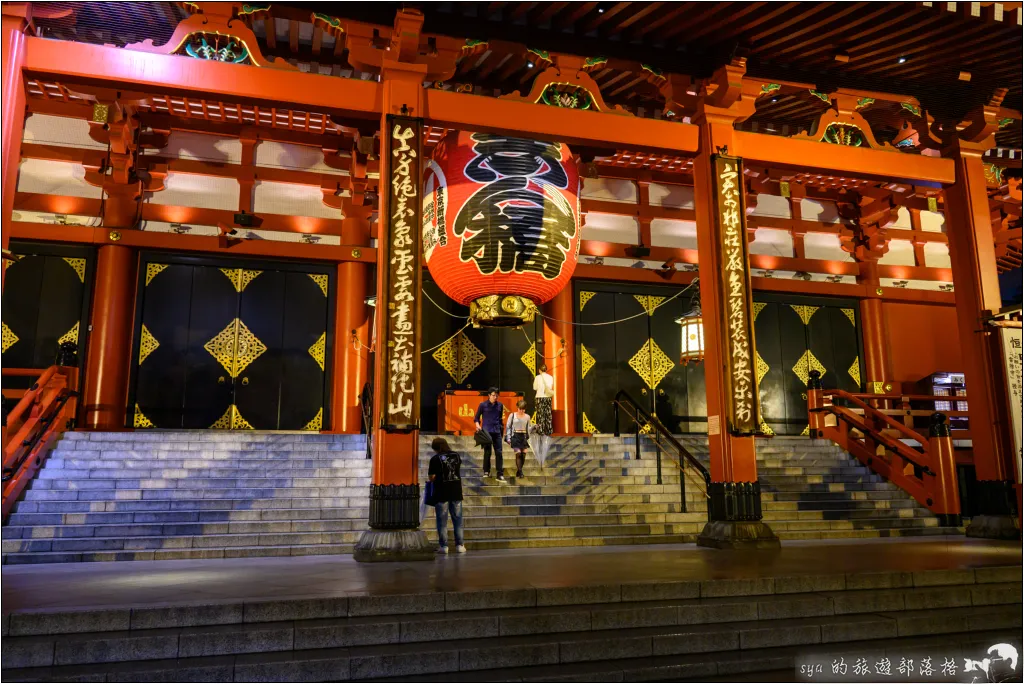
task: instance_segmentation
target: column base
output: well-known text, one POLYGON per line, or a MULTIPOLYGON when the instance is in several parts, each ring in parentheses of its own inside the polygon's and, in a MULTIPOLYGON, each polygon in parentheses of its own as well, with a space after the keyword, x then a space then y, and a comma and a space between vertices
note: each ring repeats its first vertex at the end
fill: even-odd
POLYGON ((393 562, 434 560, 435 555, 433 546, 428 542, 426 535, 422 530, 414 529, 377 530, 371 529, 363 532, 353 551, 353 558, 359 562, 393 562))
POLYGON ((713 521, 706 524, 696 542, 698 546, 722 549, 779 549, 781 545, 779 539, 768 525, 760 521, 713 521))
POLYGON ((979 538, 1013 540, 1021 540, 1021 531, 1017 524, 1017 518, 1010 515, 975 515, 966 529, 966 536, 979 538))

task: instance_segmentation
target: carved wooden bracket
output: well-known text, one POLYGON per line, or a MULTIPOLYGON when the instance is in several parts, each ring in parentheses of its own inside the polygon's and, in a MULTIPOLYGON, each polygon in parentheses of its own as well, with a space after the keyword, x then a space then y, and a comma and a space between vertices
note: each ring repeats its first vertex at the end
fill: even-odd
POLYGON ((552 65, 536 77, 528 95, 522 96, 518 91, 502 96, 501 99, 573 109, 588 110, 628 116, 633 114, 620 105, 610 106, 604 101, 597 83, 588 73, 589 67, 585 58, 572 55, 556 54, 552 56, 552 65))
POLYGON ((841 248, 852 255, 858 261, 876 261, 887 253, 889 246, 888 227, 898 219, 898 206, 894 203, 891 191, 880 188, 865 188, 849 192, 849 203, 839 203, 838 208, 840 216, 849 222, 840 228, 840 240, 841 248))
POLYGON ((382 44, 371 26, 357 22, 343 23, 349 63, 356 69, 369 72, 381 72, 385 59, 410 64, 421 64, 427 66, 426 81, 446 81, 454 76, 458 60, 462 53, 464 41, 442 36, 433 37, 433 43, 427 41, 422 32, 424 17, 419 10, 405 8, 397 12, 393 31, 387 44, 382 44))
POLYGON ((186 55, 194 58, 293 71, 299 70, 284 60, 265 57, 262 53, 255 35, 245 21, 236 17, 248 7, 242 3, 226 2, 197 2, 188 4, 188 8, 195 13, 180 22, 168 42, 158 46, 150 39, 127 45, 125 49, 152 53, 174 55, 186 55))

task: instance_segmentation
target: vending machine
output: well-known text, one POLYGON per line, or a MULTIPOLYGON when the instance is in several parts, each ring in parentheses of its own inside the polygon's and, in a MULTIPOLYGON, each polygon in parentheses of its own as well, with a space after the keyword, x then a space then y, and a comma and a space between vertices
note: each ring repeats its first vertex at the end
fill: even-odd
MULTIPOLYGON (((963 412, 968 411, 968 402, 964 400, 955 400, 956 396, 967 396, 964 372, 936 372, 923 379, 918 383, 917 391, 923 395, 932 395, 938 397, 950 397, 949 401, 937 399, 927 402, 915 402, 914 408, 944 412, 954 411, 963 412)), ((961 417, 950 417, 949 424, 951 429, 967 429, 968 419, 965 415, 961 417)))

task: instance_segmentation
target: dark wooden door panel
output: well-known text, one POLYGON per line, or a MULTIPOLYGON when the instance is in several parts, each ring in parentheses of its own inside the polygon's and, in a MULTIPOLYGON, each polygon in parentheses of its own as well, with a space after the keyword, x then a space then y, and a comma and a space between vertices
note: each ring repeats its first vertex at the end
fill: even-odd
POLYGON ((186 382, 182 426, 190 429, 209 428, 230 429, 235 420, 232 408, 234 404, 233 388, 236 371, 234 360, 235 338, 239 329, 239 299, 232 275, 224 272, 234 270, 207 266, 194 266, 186 362, 188 370, 186 382))
MULTIPOLYGON (((625 390, 648 411, 653 411, 653 396, 651 360, 650 320, 644 307, 634 294, 616 293, 614 297, 614 311, 609 320, 620 321, 613 326, 607 326, 614 329, 617 379, 617 384, 609 384, 603 391, 603 405, 611 402, 617 390, 625 390)), ((622 429, 631 428, 624 419, 622 429)), ((599 337, 604 334, 603 330, 594 334, 599 337)), ((602 428, 602 431, 611 432, 611 429, 602 428)))
POLYGON ((279 271, 261 271, 249 270, 243 272, 248 280, 239 296, 239 326, 237 339, 236 366, 237 375, 234 379, 234 401, 241 425, 259 430, 279 429, 279 411, 281 396, 285 307, 284 302, 286 274, 279 271))
POLYGON ((667 296, 661 305, 653 309, 653 314, 649 316, 650 336, 655 346, 652 362, 652 380, 656 383, 653 393, 655 414, 664 425, 675 434, 684 431, 681 426, 689 412, 689 395, 687 387, 689 376, 686 366, 679 364, 682 346, 681 333, 682 328, 677 321, 682 316, 684 299, 679 297, 669 302, 667 296))
POLYGON ((309 274, 293 272, 285 274, 283 327, 279 429, 286 430, 302 429, 319 430, 324 423, 325 372, 328 366, 327 333, 328 318, 327 298, 309 274))
MULTIPOLYGON (((780 329, 780 305, 775 303, 755 302, 754 307, 755 342, 757 355, 756 367, 759 378, 759 397, 762 422, 774 433, 783 434, 787 433, 788 406, 786 392, 786 383, 787 373, 793 373, 784 365, 783 342, 780 329)), ((788 341, 797 343, 801 348, 802 355, 803 340, 798 337, 791 337, 788 341)))
POLYGON ((133 348, 137 365, 136 378, 135 406, 129 407, 128 423, 135 428, 181 428, 188 368, 187 361, 194 267, 186 264, 143 264, 146 274, 140 295, 143 299, 141 320, 133 348))
POLYGON ((6 267, 2 309, 3 341, 2 361, 5 368, 40 368, 36 363, 37 330, 39 322, 41 297, 47 257, 40 255, 26 255, 6 267))

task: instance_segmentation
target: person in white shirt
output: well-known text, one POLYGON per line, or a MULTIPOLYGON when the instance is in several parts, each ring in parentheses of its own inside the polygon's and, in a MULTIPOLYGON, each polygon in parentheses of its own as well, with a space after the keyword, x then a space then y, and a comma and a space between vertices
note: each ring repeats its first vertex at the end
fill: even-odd
POLYGON ((536 425, 535 434, 547 436, 553 434, 552 413, 552 403, 555 387, 553 376, 547 372, 547 366, 542 364, 540 368, 540 372, 535 378, 533 387, 535 391, 536 405, 535 417, 536 425))

